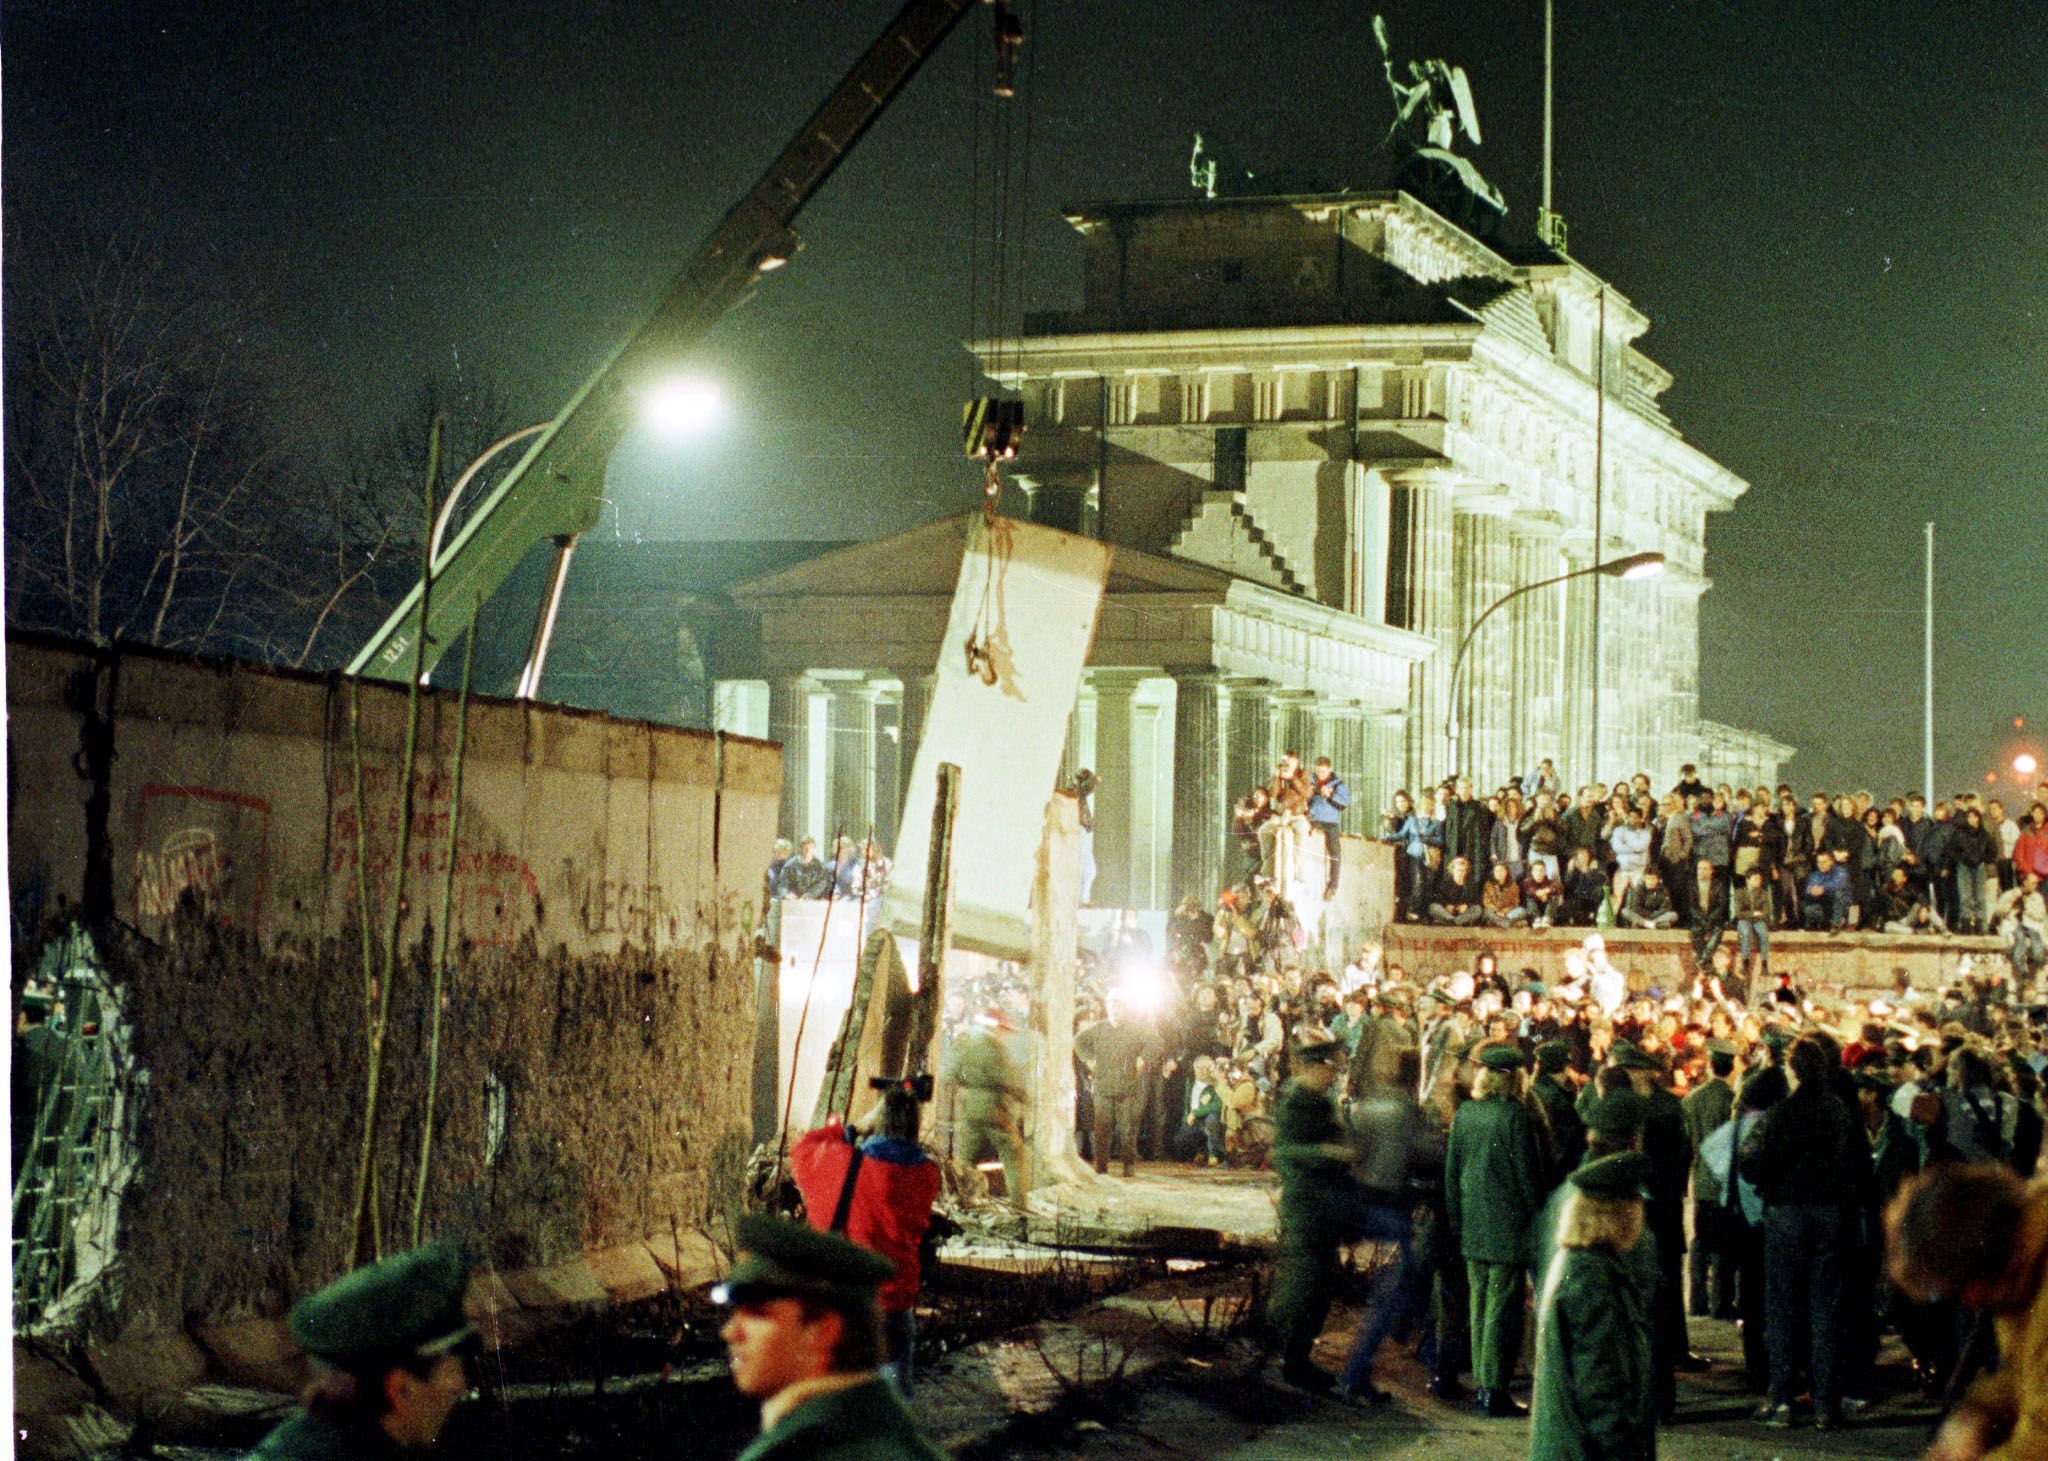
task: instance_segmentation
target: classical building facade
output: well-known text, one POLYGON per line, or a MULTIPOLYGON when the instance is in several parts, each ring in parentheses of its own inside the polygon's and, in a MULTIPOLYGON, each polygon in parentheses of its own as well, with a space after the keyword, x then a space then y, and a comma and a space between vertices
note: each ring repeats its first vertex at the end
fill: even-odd
MULTIPOLYGON (((1286 749, 1330 754, 1354 787, 1353 827, 1370 831, 1390 792, 1464 771, 1487 788, 1552 757, 1569 784, 1645 771, 1665 786, 1688 761, 1774 782, 1791 749, 1757 734, 1702 722, 1696 697, 1706 517, 1733 506, 1747 484, 1686 441, 1657 405, 1672 378, 1635 346, 1649 320, 1609 284, 1547 248, 1511 256, 1460 231, 1406 193, 1102 204, 1069 212, 1086 250, 1083 297, 1075 310, 1031 318, 1021 338, 975 345, 986 372, 1025 399, 1028 428, 1014 474, 1020 516, 1111 540, 1119 548, 1100 631, 1069 737, 1068 768, 1098 771, 1096 902, 1156 907, 1213 889, 1229 862, 1228 807, 1286 749), (1666 571, 1639 583, 1591 573, 1515 599, 1474 636, 1457 681, 1460 752, 1447 747, 1454 665, 1468 630, 1511 590, 1648 550, 1663 554, 1666 571)), ((889 838, 966 533, 951 519, 889 539, 848 547, 729 588, 732 622, 711 638, 719 724, 786 743, 785 828, 819 835, 874 824, 889 838)))

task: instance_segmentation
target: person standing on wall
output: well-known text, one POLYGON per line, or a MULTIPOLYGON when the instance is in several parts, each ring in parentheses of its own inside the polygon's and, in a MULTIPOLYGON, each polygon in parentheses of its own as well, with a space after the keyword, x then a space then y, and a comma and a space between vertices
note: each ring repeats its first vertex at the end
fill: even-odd
POLYGON ((1311 823, 1323 841, 1326 862, 1325 899, 1334 894, 1339 879, 1341 856, 1341 822, 1343 813, 1351 804, 1351 792, 1347 785, 1334 771, 1331 758, 1324 756, 1316 759, 1308 811, 1311 823))

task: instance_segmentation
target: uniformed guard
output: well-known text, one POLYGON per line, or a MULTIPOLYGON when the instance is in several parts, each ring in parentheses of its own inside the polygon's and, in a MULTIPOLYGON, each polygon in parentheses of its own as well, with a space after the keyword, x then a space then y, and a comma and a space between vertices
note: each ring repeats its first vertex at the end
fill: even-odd
POLYGON ((1531 1224, 1539 1205, 1539 1151, 1534 1125, 1521 1096, 1522 1052, 1513 1044, 1484 1045, 1475 1055, 1482 1068, 1473 1088, 1473 1099, 1460 1107, 1452 1124, 1446 1151, 1445 1188, 1449 1219, 1465 1263, 1469 1287, 1472 1363, 1477 1405, 1488 1416, 1505 1417, 1527 1414, 1509 1390, 1516 1358, 1507 1347, 1514 1330, 1511 1313, 1522 1305, 1531 1224))
POLYGON ((1292 1075, 1275 1102, 1272 1159, 1279 1176, 1279 1252, 1269 1314, 1281 1348, 1283 1381, 1317 1393, 1331 1391, 1336 1377, 1312 1364, 1312 1347, 1329 1312, 1339 1248, 1363 1232, 1366 1197, 1350 1170, 1355 1154, 1347 1143, 1330 1093, 1338 1078, 1342 1056, 1341 1042, 1313 1036, 1294 1051, 1292 1075))
POLYGON ((1723 1200, 1726 1184, 1717 1179, 1699 1154, 1708 1136, 1733 1117, 1734 1104, 1733 1071, 1737 1048, 1728 1040, 1714 1039, 1707 1041, 1710 1076, 1684 1098, 1681 1104, 1686 1135, 1693 1151, 1692 1188, 1693 1237, 1689 1257, 1689 1314, 1735 1319, 1735 1277, 1737 1265, 1730 1219, 1723 1200), (1710 1264, 1712 1272, 1711 1294, 1709 1286, 1710 1264))
POLYGON ((1029 1177, 1019 1112, 1028 1098, 1020 1075, 1002 1039, 1011 1028, 1007 1015, 1000 1009, 990 1009, 977 1018, 978 1030, 953 1048, 944 1074, 955 1090, 954 1156, 960 1162, 976 1161, 985 1147, 992 1147, 1003 1166, 1006 1199, 1021 1205, 1028 1190, 1029 1177))
POLYGON ((1656 1455, 1656 1420, 1651 1396, 1648 1301, 1630 1257, 1644 1238, 1644 1189, 1652 1164, 1642 1153, 1630 1151, 1599 1158, 1572 1172, 1559 1234, 1559 1248, 1542 1282, 1537 1309, 1537 1346, 1530 1454, 1532 1461, 1648 1461, 1656 1455))
POLYGON ((1549 1139, 1548 1154, 1550 1159, 1543 1183, 1545 1192, 1553 1190, 1580 1164, 1584 1154, 1585 1127, 1574 1107, 1574 1094, 1568 1085, 1564 1074, 1569 1062, 1570 1046, 1562 1040, 1553 1039, 1537 1045, 1534 1052, 1538 1070, 1531 1083, 1531 1093, 1541 1105, 1548 1123, 1549 1139))
POLYGON ((478 1333, 461 1309, 469 1270, 460 1246, 443 1240, 355 1271, 300 1302, 289 1317, 289 1332, 312 1359, 312 1377, 301 1398, 302 1410, 275 1428, 253 1453, 264 1461, 346 1461, 432 1445, 455 1404, 470 1388, 464 1357, 478 1333))
POLYGON ((768 1214, 749 1214, 736 1225, 740 1255, 727 1281, 713 1289, 713 1298, 731 1311, 721 1330, 737 1388, 761 1405, 762 1434, 741 1453, 741 1461, 802 1457, 810 1461, 934 1461, 941 1455, 921 1438, 897 1391, 880 1370, 883 1352, 877 1290, 896 1271, 893 1262, 834 1233, 768 1214))
POLYGON ((1682 1103, 1668 1088, 1664 1063, 1630 1041, 1616 1041, 1610 1053, 1610 1063, 1629 1072, 1634 1088, 1646 1101, 1641 1149, 1652 1165, 1646 1220, 1655 1240, 1658 1282, 1651 1309, 1653 1327, 1653 1375, 1659 1416, 1668 1423, 1676 1412, 1675 1372, 1705 1370, 1707 1361, 1690 1350, 1684 1315, 1683 1284, 1686 1241, 1684 1226, 1685 1195, 1693 1164, 1691 1148, 1686 1136, 1682 1103))

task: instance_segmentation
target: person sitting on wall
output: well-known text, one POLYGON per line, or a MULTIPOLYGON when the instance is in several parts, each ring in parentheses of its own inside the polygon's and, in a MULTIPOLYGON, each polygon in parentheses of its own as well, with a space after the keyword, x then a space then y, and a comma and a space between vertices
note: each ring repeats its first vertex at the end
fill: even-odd
POLYGON ((921 1251, 941 1183, 940 1170, 919 1145, 922 1094, 929 1098, 929 1076, 920 1081, 878 1082, 884 1093, 868 1119, 872 1133, 864 1138, 836 1118, 799 1139, 790 1153, 791 1172, 804 1200, 806 1218, 815 1229, 845 1233, 852 1241, 893 1261, 896 1271, 878 1290, 890 1373, 907 1393, 913 1377, 916 1299, 921 1285, 921 1251))
POLYGON ((442 1240, 352 1272, 300 1302, 288 1319, 290 1335, 312 1360, 312 1377, 302 1395, 300 1412, 274 1428, 252 1453, 256 1461, 345 1461, 431 1446, 470 1384, 466 1358, 475 1347, 477 1332, 462 1311, 469 1266, 459 1245, 442 1240))
POLYGON ((1456 926, 1472 926, 1481 922, 1483 915, 1483 891, 1468 859, 1463 856, 1453 857, 1448 869, 1437 877, 1430 892, 1429 917, 1432 923, 1456 926))
POLYGON ((820 900, 829 898, 834 890, 835 878, 833 870, 819 860, 817 840, 807 836, 800 842, 798 856, 783 863, 777 877, 779 892, 786 898, 820 900))
POLYGON ((1838 932, 1848 923, 1851 897, 1849 876, 1836 863, 1831 853, 1824 849, 1815 854, 1813 871, 1808 874, 1802 886, 1803 924, 1807 930, 1838 932))
POLYGON ((1655 863, 1647 863, 1624 895, 1619 920, 1626 927, 1656 930, 1670 929, 1677 925, 1679 917, 1655 863))

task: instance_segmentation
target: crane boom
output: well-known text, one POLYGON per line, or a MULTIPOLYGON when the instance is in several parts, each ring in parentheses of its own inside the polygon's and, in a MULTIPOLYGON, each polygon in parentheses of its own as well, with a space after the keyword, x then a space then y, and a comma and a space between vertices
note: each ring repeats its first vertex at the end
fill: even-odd
POLYGON ((752 187, 706 236, 662 300, 628 340, 577 390, 553 421, 432 561, 430 607, 423 626, 420 611, 426 585, 418 582, 348 666, 349 674, 403 681, 413 670, 422 632, 426 635, 425 667, 429 668, 533 546, 550 539, 565 543, 596 524, 606 464, 632 416, 634 395, 747 296, 760 274, 787 262, 799 244, 790 226, 810 199, 976 0, 907 0, 901 11, 752 187))

